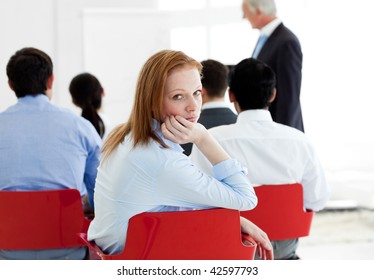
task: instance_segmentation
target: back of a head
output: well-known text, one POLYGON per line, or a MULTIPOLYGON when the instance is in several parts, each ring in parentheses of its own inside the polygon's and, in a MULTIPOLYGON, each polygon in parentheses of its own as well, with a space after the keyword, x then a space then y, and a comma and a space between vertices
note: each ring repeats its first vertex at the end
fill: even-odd
POLYGON ((255 12, 256 9, 258 9, 262 11, 265 15, 271 16, 275 16, 277 12, 276 3, 275 5, 275 0, 243 0, 244 3, 248 3, 247 4, 252 12, 255 12))
POLYGON ((264 109, 270 106, 269 101, 273 94, 276 84, 276 77, 274 72, 269 66, 262 62, 252 58, 243 60, 235 66, 230 76, 229 87, 235 96, 237 102, 241 109, 241 110, 258 109, 264 109))
POLYGON ((47 82, 53 72, 53 64, 51 58, 44 52, 32 47, 19 50, 11 57, 7 65, 6 72, 11 85, 18 98, 28 95, 36 95, 41 93, 45 94, 47 87, 47 82))
POLYGON ((81 73, 73 78, 69 86, 69 90, 73 100, 74 104, 78 106, 82 109, 87 106, 91 106, 96 109, 100 109, 101 106, 103 89, 98 79, 93 75, 89 73, 81 73))
POLYGON ((229 71, 227 66, 216 60, 209 59, 201 62, 202 66, 203 66, 202 71, 202 76, 201 80, 202 84, 206 91, 208 96, 212 98, 215 97, 224 97, 226 91, 228 86, 228 75, 229 71))
POLYGON ((73 100, 73 103, 82 109, 82 117, 90 121, 94 126, 100 137, 103 137, 105 132, 105 128, 104 124, 97 111, 101 108, 103 89, 99 81, 96 77, 89 73, 83 73, 74 77, 71 82, 69 86, 69 90, 73 100))

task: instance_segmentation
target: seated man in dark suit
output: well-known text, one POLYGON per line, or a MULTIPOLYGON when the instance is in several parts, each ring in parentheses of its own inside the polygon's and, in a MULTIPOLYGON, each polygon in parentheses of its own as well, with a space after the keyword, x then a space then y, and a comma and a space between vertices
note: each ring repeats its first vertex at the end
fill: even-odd
MULTIPOLYGON (((225 96, 228 86, 228 76, 229 70, 227 66, 216 60, 209 59, 201 62, 203 66, 201 82, 202 82, 202 102, 203 102, 201 114, 198 122, 204 125, 208 129, 217 126, 235 123, 238 116, 230 109, 225 101, 225 96)), ((191 153, 192 144, 189 143, 182 146, 185 154, 188 155, 191 153)))

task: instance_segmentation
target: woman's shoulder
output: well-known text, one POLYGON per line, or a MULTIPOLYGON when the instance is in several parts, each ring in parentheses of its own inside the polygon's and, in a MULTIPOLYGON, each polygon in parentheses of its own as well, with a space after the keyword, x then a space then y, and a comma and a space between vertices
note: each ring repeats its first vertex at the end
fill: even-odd
POLYGON ((142 161, 140 162, 148 163, 163 162, 168 157, 165 151, 157 141, 151 140, 148 144, 144 144, 138 143, 135 147, 130 134, 125 137, 123 142, 119 146, 119 151, 127 157, 131 158, 131 161, 137 162, 142 161))

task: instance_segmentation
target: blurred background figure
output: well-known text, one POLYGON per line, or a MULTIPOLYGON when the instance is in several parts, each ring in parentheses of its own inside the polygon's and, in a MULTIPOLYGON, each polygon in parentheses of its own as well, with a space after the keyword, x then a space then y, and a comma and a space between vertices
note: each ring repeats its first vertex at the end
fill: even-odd
POLYGON ((244 17, 250 22, 252 28, 260 30, 260 36, 253 52, 252 57, 264 62, 272 68, 277 77, 277 97, 269 108, 273 121, 290 126, 304 132, 304 128, 300 100, 300 94, 302 75, 302 53, 300 44, 298 39, 282 22, 277 16, 277 10, 274 0, 243 0, 242 8, 244 17))
POLYGON ((102 139, 103 139, 107 136, 110 129, 110 124, 106 117, 100 111, 102 104, 102 97, 105 95, 104 90, 99 81, 95 76, 89 73, 81 73, 73 78, 70 84, 69 89, 74 104, 82 109, 81 116, 91 122, 102 139))
MULTIPOLYGON (((225 100, 225 96, 228 86, 228 78, 229 70, 227 66, 216 60, 210 59, 201 62, 203 67, 201 80, 202 86, 202 110, 198 122, 204 125, 206 129, 221 125, 231 124, 236 122, 237 116, 229 107, 225 100)), ((190 155, 192 147, 192 143, 188 143, 182 146, 186 155, 190 155)))

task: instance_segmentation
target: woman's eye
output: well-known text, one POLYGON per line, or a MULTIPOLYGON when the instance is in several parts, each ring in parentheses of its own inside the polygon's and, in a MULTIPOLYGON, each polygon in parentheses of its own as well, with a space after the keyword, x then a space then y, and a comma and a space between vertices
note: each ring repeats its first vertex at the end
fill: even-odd
POLYGON ((194 92, 195 97, 196 96, 201 95, 201 90, 198 90, 194 92))
POLYGON ((173 98, 174 100, 178 100, 182 99, 182 95, 180 94, 176 94, 178 95, 174 95, 173 98))

